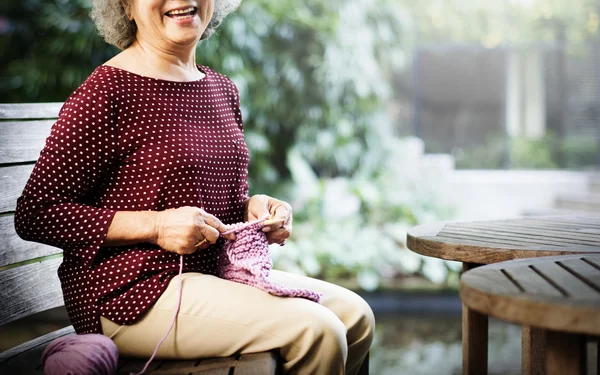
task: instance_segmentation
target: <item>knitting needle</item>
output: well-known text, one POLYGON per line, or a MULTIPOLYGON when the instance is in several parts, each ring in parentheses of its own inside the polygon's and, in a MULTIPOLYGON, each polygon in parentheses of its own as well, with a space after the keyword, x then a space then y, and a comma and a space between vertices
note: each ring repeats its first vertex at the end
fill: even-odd
POLYGON ((264 225, 267 226, 269 226, 275 224, 281 224, 286 221, 285 220, 285 219, 268 219, 264 221, 264 225))

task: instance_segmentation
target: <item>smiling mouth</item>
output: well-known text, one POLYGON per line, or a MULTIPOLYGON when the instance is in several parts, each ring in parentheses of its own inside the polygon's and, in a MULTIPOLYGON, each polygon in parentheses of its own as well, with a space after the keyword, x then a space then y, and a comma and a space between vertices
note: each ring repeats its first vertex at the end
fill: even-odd
POLYGON ((167 16, 174 19, 182 19, 191 18, 195 15, 197 11, 197 7, 188 7, 188 8, 173 10, 166 13, 164 14, 167 16))

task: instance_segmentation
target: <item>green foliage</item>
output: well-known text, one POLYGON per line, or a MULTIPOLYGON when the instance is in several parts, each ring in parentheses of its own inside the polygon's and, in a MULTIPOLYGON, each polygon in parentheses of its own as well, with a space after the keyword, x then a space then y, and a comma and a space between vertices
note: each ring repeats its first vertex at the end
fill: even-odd
MULTIPOLYGON (((432 221, 451 212, 438 204, 432 192, 419 185, 418 161, 420 155, 414 142, 401 141, 393 136, 392 123, 385 111, 391 92, 392 72, 401 68, 405 58, 402 39, 405 20, 394 0, 308 0, 300 2, 255 0, 243 2, 239 10, 226 20, 215 36, 201 43, 197 51, 197 61, 229 76, 239 88, 245 124, 245 137, 251 153, 250 176, 251 190, 290 200, 295 208, 294 236, 277 259, 281 268, 300 270, 312 275, 327 277, 356 277, 365 288, 375 288, 383 274, 392 276, 401 271, 411 273, 420 271, 437 281, 443 281, 449 271, 442 261, 425 261, 404 248, 405 231, 417 222, 432 221)), ((0 69, 0 102, 63 101, 93 70, 117 52, 98 37, 88 16, 88 1, 48 0, 24 0, 18 3, 2 4, 4 25, 0 32, 0 48, 5 62, 0 69)))
POLYGON ((456 162, 457 169, 502 169, 504 165, 505 151, 505 140, 500 136, 492 136, 483 144, 475 146, 455 149, 453 152, 456 162))
POLYGON ((600 145, 598 140, 594 137, 568 137, 561 143, 561 150, 564 157, 564 167, 572 169, 580 169, 583 167, 589 167, 598 165, 598 155, 600 155, 600 145))
MULTIPOLYGON (((423 258, 405 248, 406 231, 416 224, 451 218, 454 211, 439 201, 435 192, 428 189, 429 182, 424 178, 425 170, 421 164, 422 150, 419 139, 399 139, 374 130, 371 136, 379 138, 379 146, 376 152, 372 150, 351 177, 320 177, 315 174, 306 159, 294 147, 288 155, 288 164, 292 173, 294 184, 292 205, 295 209, 294 233, 284 249, 280 251, 277 247, 272 250, 278 268, 302 272, 315 277, 327 279, 353 278, 363 289, 372 290, 378 288, 383 279, 395 277, 402 274, 420 274, 436 282, 446 282, 453 272, 445 262, 431 258, 423 258)), ((445 171, 436 169, 432 174, 438 177, 445 171)))
POLYGON ((333 176, 351 173, 356 168, 365 149, 365 135, 373 122, 373 115, 380 111, 390 91, 389 82, 390 65, 400 60, 402 52, 400 46, 401 24, 391 1, 383 0, 357 1, 330 1, 312 0, 293 3, 258 0, 243 2, 239 10, 228 18, 217 36, 203 43, 198 50, 198 60, 227 74, 237 85, 241 94, 248 144, 253 149, 250 175, 254 177, 250 186, 258 192, 272 189, 273 183, 288 179, 290 175, 286 165, 286 153, 295 144, 319 175, 333 176))
POLYGON ((513 137, 507 144, 502 136, 492 136, 486 143, 471 148, 455 151, 456 164, 458 169, 500 169, 504 167, 503 161, 506 147, 508 146, 510 151, 510 168, 517 169, 555 169, 559 168, 574 169, 581 169, 594 166, 597 162, 598 146, 596 139, 588 137, 568 137, 559 141, 551 133, 540 139, 529 139, 525 137, 513 137), (553 148, 558 148, 565 157, 559 165, 553 156, 553 148))
MULTIPOLYGON (((251 187, 254 191, 267 192, 290 201, 294 208, 294 232, 284 251, 273 250, 277 268, 302 272, 325 279, 356 278, 363 288, 376 288, 382 276, 392 276, 399 272, 417 272, 424 265, 419 257, 403 249, 407 228, 419 222, 438 218, 436 210, 441 208, 432 195, 419 193, 408 181, 414 180, 416 173, 406 171, 406 164, 419 162, 402 153, 406 145, 394 137, 390 119, 384 111, 391 94, 392 72, 401 68, 403 61, 403 14, 391 0, 334 0, 327 2, 312 0, 291 4, 261 0, 243 3, 240 9, 227 20, 217 37, 203 43, 198 50, 198 61, 217 68, 233 79, 240 91, 246 127, 246 139, 252 151, 251 187)), ((430 266, 432 276, 441 267, 430 266)), ((441 261, 444 278, 447 272, 441 261)))
POLYGON ((94 69, 115 54, 116 49, 108 45, 96 34, 94 26, 88 16, 89 10, 88 0, 56 0, 52 1, 24 0, 22 1, 4 1, 0 6, 0 54, 2 58, 0 69, 0 102, 31 102, 64 101, 73 90, 80 85, 94 69))
POLYGON ((552 150, 552 145, 554 141, 554 137, 549 135, 540 139, 528 139, 521 137, 514 138, 512 144, 512 152, 511 167, 517 169, 557 169, 557 164, 553 161, 552 150))

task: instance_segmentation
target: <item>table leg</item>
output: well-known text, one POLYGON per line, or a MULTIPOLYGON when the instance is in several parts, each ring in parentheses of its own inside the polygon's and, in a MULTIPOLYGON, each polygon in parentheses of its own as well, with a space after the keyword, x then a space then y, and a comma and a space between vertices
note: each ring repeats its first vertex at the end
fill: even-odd
POLYGON ((545 375, 545 360, 546 334, 545 330, 523 325, 522 330, 522 375, 545 375))
MULTIPOLYGON (((488 316, 475 311, 462 304, 462 346, 463 350, 462 375, 483 375, 487 374, 488 360, 487 356, 488 342, 488 316)), ((467 263, 463 263, 463 273, 480 265, 477 264, 467 263)))
POLYGON ((546 336, 546 353, 545 358, 547 375, 580 375, 584 373, 585 369, 585 339, 583 335, 577 334, 572 334, 548 330, 546 336))

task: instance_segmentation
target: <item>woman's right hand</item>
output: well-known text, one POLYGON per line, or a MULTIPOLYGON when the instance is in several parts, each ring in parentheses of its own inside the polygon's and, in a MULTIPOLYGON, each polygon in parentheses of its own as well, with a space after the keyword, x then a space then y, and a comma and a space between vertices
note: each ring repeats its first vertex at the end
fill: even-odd
MULTIPOLYGON (((219 219, 199 208, 186 206, 184 207, 157 212, 155 220, 155 243, 163 249, 172 252, 182 255, 194 253, 197 249, 204 249, 217 241, 221 233, 228 229, 219 219), (200 242, 203 245, 197 246, 200 242)), ((228 239, 234 239, 233 233, 224 236, 228 239)))

